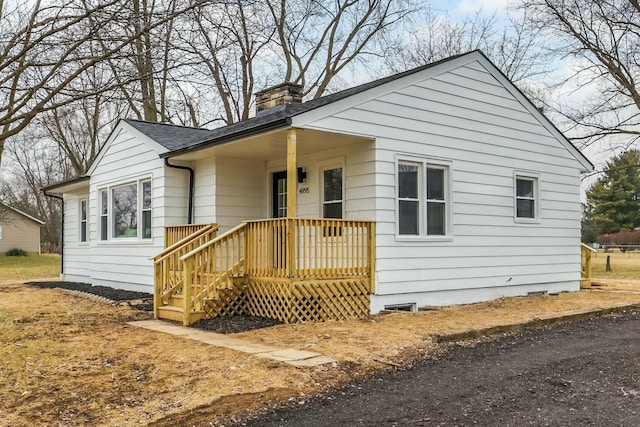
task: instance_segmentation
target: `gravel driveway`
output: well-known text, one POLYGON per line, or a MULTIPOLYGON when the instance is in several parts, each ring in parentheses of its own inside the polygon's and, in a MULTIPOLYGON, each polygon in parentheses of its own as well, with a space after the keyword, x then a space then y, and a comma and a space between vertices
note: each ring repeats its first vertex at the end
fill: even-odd
POLYGON ((248 426, 431 426, 494 425, 505 426, 528 425, 573 426, 640 426, 640 311, 629 311, 624 313, 517 334, 506 335, 491 341, 480 342, 472 347, 455 345, 441 358, 420 362, 410 369, 389 372, 318 398, 293 402, 286 407, 240 424, 248 426))

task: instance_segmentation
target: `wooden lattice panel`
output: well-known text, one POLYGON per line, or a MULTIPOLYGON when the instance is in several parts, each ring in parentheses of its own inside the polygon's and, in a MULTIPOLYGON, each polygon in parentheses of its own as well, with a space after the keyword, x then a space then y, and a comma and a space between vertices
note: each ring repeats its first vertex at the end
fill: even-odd
POLYGON ((294 283, 292 290, 291 307, 289 323, 312 321, 339 320, 367 316, 370 311, 370 299, 367 280, 354 280, 336 279, 319 281, 294 283))
POLYGON ((369 314, 370 306, 369 285, 367 279, 343 279, 297 282, 284 279, 277 280, 267 279, 247 279, 246 296, 247 314, 277 319, 283 322, 288 323, 315 321, 338 320, 365 316, 369 314))
POLYGON ((234 284, 234 286, 226 287, 218 289, 218 297, 205 300, 203 306, 208 317, 214 318, 220 316, 227 316, 242 315, 246 314, 246 306, 247 308, 246 296, 243 284, 234 284))
POLYGON ((266 317, 279 320, 285 323, 289 323, 291 300, 291 282, 286 279, 277 280, 269 279, 248 279, 245 291, 247 295, 247 314, 254 316, 266 317))

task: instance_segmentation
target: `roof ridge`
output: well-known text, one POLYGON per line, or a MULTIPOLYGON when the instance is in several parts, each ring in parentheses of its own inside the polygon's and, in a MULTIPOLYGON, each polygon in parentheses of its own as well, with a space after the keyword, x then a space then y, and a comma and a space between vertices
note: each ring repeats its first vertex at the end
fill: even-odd
POLYGON ((141 124, 169 126, 177 128, 180 128, 192 130, 206 131, 210 131, 210 129, 199 127, 180 125, 171 123, 163 122, 158 122, 136 119, 129 118, 121 120, 128 123, 131 122, 141 123, 141 124))

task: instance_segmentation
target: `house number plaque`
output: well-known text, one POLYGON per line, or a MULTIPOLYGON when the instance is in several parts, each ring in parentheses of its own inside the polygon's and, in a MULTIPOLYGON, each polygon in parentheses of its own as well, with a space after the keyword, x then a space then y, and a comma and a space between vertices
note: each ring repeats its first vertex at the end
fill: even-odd
POLYGON ((310 188, 308 187, 303 187, 299 188, 299 193, 301 194, 305 194, 310 193, 310 188))

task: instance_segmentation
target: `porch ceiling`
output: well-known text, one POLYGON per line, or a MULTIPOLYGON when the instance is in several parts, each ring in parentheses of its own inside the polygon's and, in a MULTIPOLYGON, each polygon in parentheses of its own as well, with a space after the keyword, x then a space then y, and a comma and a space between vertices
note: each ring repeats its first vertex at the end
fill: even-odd
MULTIPOLYGON (((176 156, 172 159, 190 161, 208 157, 227 157, 269 161, 269 160, 286 158, 287 148, 287 128, 281 129, 252 136, 176 156)), ((335 133, 308 129, 297 129, 297 155, 302 156, 306 154, 371 140, 370 138, 335 133)))

